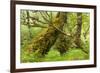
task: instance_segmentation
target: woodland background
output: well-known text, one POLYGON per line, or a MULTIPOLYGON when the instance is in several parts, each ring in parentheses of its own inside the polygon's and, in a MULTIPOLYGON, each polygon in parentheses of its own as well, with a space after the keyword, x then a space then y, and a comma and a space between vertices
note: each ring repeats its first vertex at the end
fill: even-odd
POLYGON ((38 62, 51 61, 55 61, 72 60, 84 60, 89 59, 89 41, 90 35, 89 37, 90 19, 90 15, 89 13, 75 12, 55 12, 45 11, 23 10, 23 8, 20 12, 20 16, 21 32, 21 62, 38 62))

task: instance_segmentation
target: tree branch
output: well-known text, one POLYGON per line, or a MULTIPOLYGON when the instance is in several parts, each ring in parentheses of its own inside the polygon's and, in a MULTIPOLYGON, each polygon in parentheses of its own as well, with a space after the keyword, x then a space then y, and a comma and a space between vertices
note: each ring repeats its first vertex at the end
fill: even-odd
POLYGON ((83 33, 83 35, 85 38, 86 40, 86 36, 89 30, 90 26, 89 26, 86 31, 86 32, 83 33))
POLYGON ((48 26, 44 26, 40 24, 36 23, 33 24, 35 25, 31 25, 29 26, 36 27, 47 28, 48 28, 48 26))
POLYGON ((45 17, 41 12, 40 13, 44 20, 48 23, 50 23, 50 21, 46 18, 45 17))
POLYGON ((61 33, 67 36, 72 36, 69 34, 67 34, 55 26, 53 24, 52 27, 59 31, 61 33))
POLYGON ((47 11, 45 13, 49 18, 50 20, 50 16, 47 11))
POLYGON ((31 18, 33 20, 35 20, 41 23, 46 24, 47 24, 47 23, 40 20, 34 17, 28 17, 31 18))

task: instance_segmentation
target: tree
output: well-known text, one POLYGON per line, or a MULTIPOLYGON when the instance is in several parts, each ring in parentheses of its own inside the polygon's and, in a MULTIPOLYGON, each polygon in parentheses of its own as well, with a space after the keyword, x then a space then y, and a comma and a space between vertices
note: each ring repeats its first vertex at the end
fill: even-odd
POLYGON ((31 45, 29 46, 32 46, 27 49, 32 49, 32 50, 36 56, 40 57, 45 55, 46 54, 47 54, 50 49, 54 44, 56 40, 58 37, 58 35, 63 34, 64 36, 64 33, 62 33, 63 27, 66 21, 66 16, 65 18, 66 13, 62 12, 58 12, 56 16, 54 21, 51 23, 53 24, 49 24, 49 27, 42 31, 41 34, 40 34, 35 38, 33 40, 31 45))
POLYGON ((82 13, 77 13, 77 27, 75 35, 75 43, 78 48, 82 47, 81 46, 80 44, 81 42, 81 35, 82 23, 82 13))
MULTIPOLYGON (((84 50, 86 48, 84 46, 86 45, 82 42, 81 37, 82 25, 82 13, 77 13, 77 27, 76 32, 74 36, 75 36, 75 41, 74 41, 77 48, 81 48, 82 51, 88 54, 88 52, 84 50)), ((87 32, 89 28, 85 31, 87 32)), ((86 33, 85 32, 85 34, 86 34, 86 33)))

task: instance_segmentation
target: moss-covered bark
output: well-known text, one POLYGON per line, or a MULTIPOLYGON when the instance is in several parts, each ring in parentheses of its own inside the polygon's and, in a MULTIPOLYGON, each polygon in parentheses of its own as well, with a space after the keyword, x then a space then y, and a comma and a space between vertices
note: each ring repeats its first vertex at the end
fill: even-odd
POLYGON ((70 46, 70 41, 69 36, 66 36, 62 34, 61 33, 58 37, 58 38, 55 44, 55 48, 60 52, 60 55, 63 55, 65 52, 66 54, 66 52, 70 46))

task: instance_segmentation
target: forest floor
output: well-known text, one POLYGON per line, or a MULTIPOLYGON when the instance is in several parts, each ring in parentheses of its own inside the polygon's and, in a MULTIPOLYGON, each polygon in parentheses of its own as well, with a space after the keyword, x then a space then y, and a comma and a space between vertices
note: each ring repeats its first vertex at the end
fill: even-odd
POLYGON ((79 60, 85 60, 89 59, 89 54, 84 53, 81 49, 78 49, 74 48, 69 50, 65 53, 65 54, 61 56, 59 52, 55 49, 51 49, 48 53, 44 58, 34 58, 34 55, 33 54, 29 54, 29 53, 23 50, 22 49, 21 62, 23 63, 36 62, 45 62, 58 61, 66 61, 79 60))

